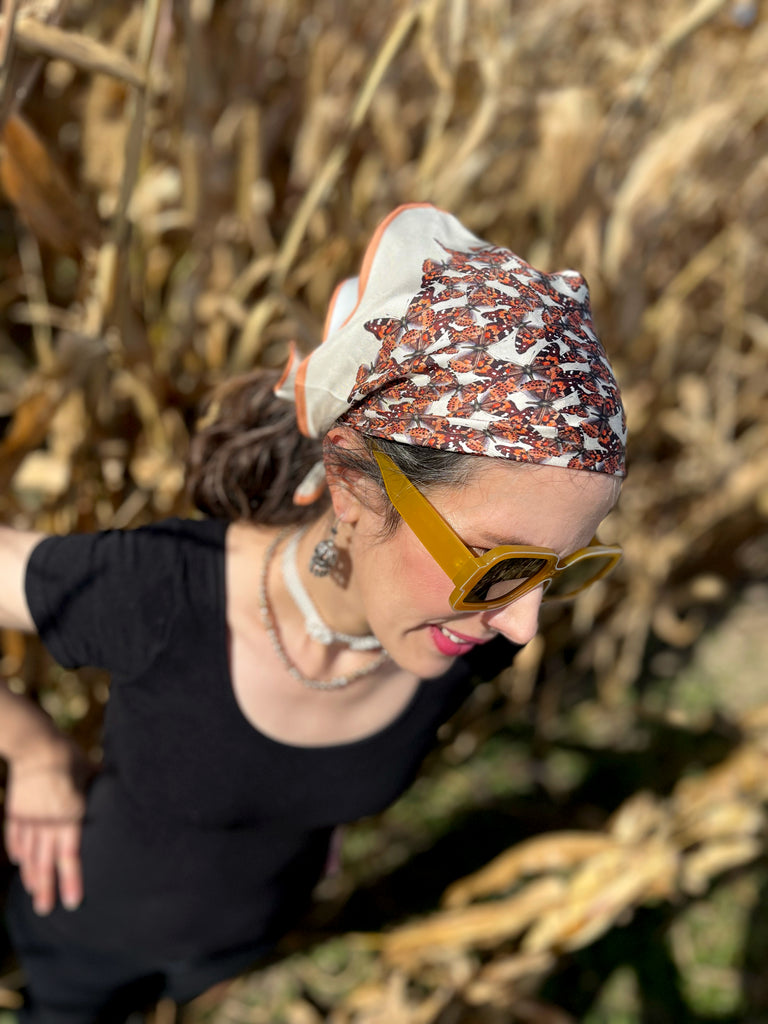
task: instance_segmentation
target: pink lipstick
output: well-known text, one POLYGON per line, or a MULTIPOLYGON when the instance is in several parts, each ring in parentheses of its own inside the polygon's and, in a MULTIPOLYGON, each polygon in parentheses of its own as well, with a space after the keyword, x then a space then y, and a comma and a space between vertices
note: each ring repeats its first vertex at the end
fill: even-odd
POLYGON ((446 626, 440 627, 432 624, 429 628, 433 643, 441 654, 451 657, 456 657, 467 653, 480 643, 487 642, 474 638, 467 637, 450 630, 446 626))

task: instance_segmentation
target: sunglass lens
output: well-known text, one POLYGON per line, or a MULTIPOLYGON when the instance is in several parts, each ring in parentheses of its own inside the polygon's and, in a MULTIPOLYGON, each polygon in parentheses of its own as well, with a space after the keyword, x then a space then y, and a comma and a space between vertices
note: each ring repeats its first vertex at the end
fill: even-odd
POLYGON ((611 565, 614 560, 611 556, 596 554, 582 557, 568 566, 549 581, 546 591, 546 599, 563 599, 574 596, 587 587, 603 574, 611 565))
POLYGON ((492 564, 482 577, 476 581, 465 599, 468 603, 480 603, 505 597, 524 581, 535 575, 547 566, 547 560, 533 557, 509 557, 492 564))

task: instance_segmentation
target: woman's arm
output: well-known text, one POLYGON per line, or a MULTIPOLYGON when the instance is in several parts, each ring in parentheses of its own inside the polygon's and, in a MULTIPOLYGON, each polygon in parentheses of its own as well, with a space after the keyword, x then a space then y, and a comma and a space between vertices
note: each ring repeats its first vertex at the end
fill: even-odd
POLYGON ((24 531, 18 531, 0 525, 0 628, 7 628, 30 632, 34 631, 34 624, 26 601, 24 580, 27 562, 33 549, 42 538, 42 534, 24 531))
MULTIPOLYGON (((8 762, 8 780, 5 807, 5 842, 10 859, 19 865, 21 879, 39 913, 49 913, 55 902, 57 886, 63 905, 75 907, 82 898, 80 859, 80 825, 84 811, 83 791, 88 772, 85 758, 71 741, 59 732, 52 721, 37 704, 25 697, 11 692, 0 678, 0 757, 8 762)), ((43 535, 0 527, 0 627, 31 632, 35 629, 25 595, 25 573, 28 557, 43 535)))

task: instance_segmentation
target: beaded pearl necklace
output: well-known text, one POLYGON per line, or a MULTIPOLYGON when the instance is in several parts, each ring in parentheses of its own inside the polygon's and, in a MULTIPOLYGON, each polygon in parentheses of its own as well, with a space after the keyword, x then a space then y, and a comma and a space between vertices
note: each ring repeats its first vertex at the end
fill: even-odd
POLYGON ((333 690, 345 687, 354 681, 376 671, 389 657, 385 649, 368 665, 349 674, 333 677, 327 680, 313 679, 305 676, 291 660, 282 643, 269 599, 267 584, 268 573, 278 546, 291 532, 290 528, 279 533, 270 544, 265 554, 261 570, 258 595, 260 611, 263 624, 275 652, 290 675, 307 688, 318 690, 333 690))

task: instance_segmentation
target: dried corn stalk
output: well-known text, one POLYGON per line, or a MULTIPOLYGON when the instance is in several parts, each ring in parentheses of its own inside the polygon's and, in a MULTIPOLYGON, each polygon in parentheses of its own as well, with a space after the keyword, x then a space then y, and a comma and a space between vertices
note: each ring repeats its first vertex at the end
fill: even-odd
MULTIPOLYGON (((449 992, 471 1004, 493 1004, 515 1008, 534 982, 551 971, 561 953, 588 945, 618 923, 626 923, 636 908, 649 903, 701 896, 720 873, 749 863, 765 851, 766 806, 768 802, 768 736, 763 723, 768 707, 745 718, 746 741, 721 764, 695 778, 682 780, 667 800, 643 793, 631 797, 613 816, 604 832, 546 833, 511 848, 481 870, 449 887, 443 899, 445 908, 427 918, 376 936, 361 936, 360 941, 379 952, 403 992, 406 978, 415 982, 409 998, 422 989, 449 992), (475 953, 475 964, 460 981, 451 975, 452 965, 475 953), (483 950, 497 950, 492 956, 478 957, 483 950)), ((337 1024, 360 1024, 370 1018, 359 1014, 355 995, 334 1013, 337 1024)))

